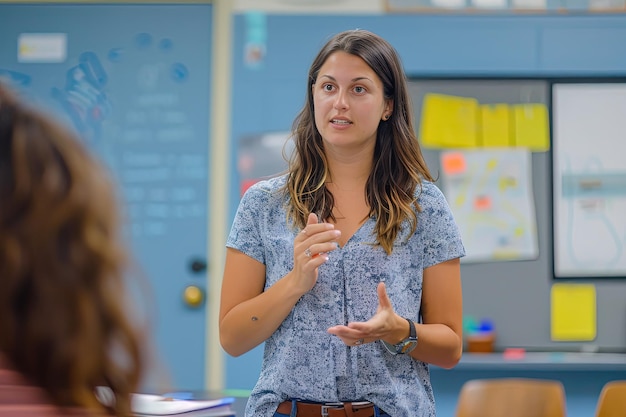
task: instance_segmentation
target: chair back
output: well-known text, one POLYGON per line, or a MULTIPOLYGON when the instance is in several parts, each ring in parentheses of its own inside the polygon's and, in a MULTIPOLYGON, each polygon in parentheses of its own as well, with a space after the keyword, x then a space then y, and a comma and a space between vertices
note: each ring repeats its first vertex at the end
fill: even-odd
POLYGON ((566 404, 564 387, 561 381, 529 378, 495 378, 493 379, 476 379, 467 381, 462 387, 458 398, 456 417, 566 417, 566 404))
POLYGON ((620 380, 618 381, 610 381, 605 384, 600 394, 597 405, 595 417, 626 417, 626 380, 620 380))

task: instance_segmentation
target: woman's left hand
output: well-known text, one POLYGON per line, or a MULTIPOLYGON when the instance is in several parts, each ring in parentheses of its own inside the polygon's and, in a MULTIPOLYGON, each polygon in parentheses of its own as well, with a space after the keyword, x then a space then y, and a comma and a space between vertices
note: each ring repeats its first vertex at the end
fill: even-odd
POLYGON ((327 329, 328 333, 336 335, 348 346, 355 346, 376 341, 380 339, 384 340, 390 343, 397 343, 405 337, 402 334, 404 327, 408 327, 406 320, 395 313, 390 300, 386 292, 385 284, 382 282, 378 284, 377 290, 379 302, 376 314, 365 322, 352 322, 347 325, 337 325, 327 329))

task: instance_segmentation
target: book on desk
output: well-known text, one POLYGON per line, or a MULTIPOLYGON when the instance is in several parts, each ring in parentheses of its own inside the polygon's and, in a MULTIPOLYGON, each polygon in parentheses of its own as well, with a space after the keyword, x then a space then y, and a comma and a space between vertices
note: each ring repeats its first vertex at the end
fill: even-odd
MULTIPOLYGON (((131 410, 133 414, 138 417, 160 417, 164 416, 197 417, 235 417, 236 414, 232 407, 236 398, 228 396, 205 399, 192 399, 193 397, 182 396, 181 393, 175 393, 160 395, 156 394, 134 393, 131 396, 131 410)), ((115 396, 109 387, 96 387, 96 395, 99 401, 105 405, 111 405, 115 400, 115 396)))
POLYGON ((131 403, 132 412, 139 417, 175 416, 190 417, 234 417, 235 413, 231 406, 234 401, 234 397, 226 397, 208 400, 194 400, 178 399, 167 396, 136 393, 138 394, 132 394, 131 403))

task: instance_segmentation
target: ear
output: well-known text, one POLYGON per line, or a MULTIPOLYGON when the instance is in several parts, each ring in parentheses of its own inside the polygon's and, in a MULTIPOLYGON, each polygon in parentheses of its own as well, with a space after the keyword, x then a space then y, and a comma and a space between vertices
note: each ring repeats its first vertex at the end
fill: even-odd
POLYGON ((386 111, 390 114, 393 110, 394 104, 394 100, 390 98, 388 99, 386 99, 386 107, 385 105, 386 111))
POLYGON ((387 121, 390 117, 392 113, 393 109, 393 100, 391 99, 387 99, 385 105, 385 109, 382 116, 382 120, 387 121))

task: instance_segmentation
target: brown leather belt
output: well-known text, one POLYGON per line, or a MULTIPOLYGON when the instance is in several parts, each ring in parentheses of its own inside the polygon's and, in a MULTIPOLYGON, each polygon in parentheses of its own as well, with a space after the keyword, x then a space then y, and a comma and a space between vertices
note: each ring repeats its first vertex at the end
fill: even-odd
MULTIPOLYGON (((329 405, 301 402, 296 402, 297 413, 297 417, 372 417, 375 415, 374 408, 374 404, 368 402, 360 403, 354 403, 348 402, 329 405)), ((292 401, 285 401, 278 405, 276 412, 289 415, 292 410, 292 401)))

